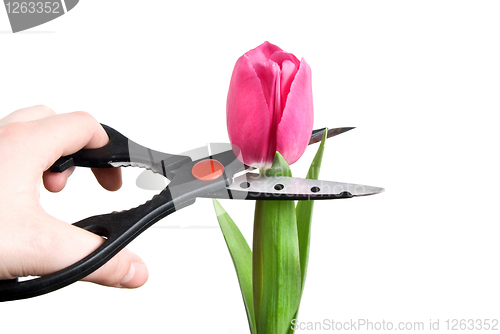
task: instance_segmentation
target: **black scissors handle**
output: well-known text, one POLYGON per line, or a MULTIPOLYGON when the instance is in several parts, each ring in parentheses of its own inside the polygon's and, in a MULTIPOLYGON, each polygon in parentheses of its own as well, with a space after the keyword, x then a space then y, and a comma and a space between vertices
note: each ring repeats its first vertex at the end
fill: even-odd
POLYGON ((170 172, 191 161, 190 157, 179 155, 175 155, 153 150, 136 143, 109 126, 101 124, 108 135, 109 139, 108 143, 103 147, 96 149, 83 149, 71 155, 59 158, 50 168, 50 172, 61 172, 73 166, 100 168, 109 168, 113 167, 113 163, 132 164, 137 164, 146 166, 154 171, 167 177, 171 176, 170 172))

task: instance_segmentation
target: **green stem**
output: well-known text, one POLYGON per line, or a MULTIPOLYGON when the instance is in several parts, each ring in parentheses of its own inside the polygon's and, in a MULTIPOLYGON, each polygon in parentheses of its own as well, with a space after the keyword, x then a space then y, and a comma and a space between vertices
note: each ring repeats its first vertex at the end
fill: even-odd
MULTIPOLYGON (((295 207, 293 201, 286 201, 270 200, 268 201, 257 201, 256 205, 254 227, 253 272, 254 309, 256 314, 257 332, 261 334, 287 334, 292 319, 297 311, 300 300, 301 282, 301 276, 295 207)), ((280 154, 276 153, 275 160, 271 169, 267 171, 267 175, 291 176, 291 172, 287 163, 280 154)))

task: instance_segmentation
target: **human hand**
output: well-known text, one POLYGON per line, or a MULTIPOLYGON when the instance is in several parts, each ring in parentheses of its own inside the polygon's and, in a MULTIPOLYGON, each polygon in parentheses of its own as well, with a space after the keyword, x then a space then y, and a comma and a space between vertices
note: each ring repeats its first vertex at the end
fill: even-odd
MULTIPOLYGON (((85 112, 78 112, 56 115, 50 108, 43 106, 35 106, 16 111, 0 120, 0 279, 9 279, 31 275, 42 276, 62 269, 78 261, 99 247, 105 241, 99 236, 59 220, 46 213, 39 203, 39 193, 42 180, 46 189, 52 192, 58 192, 63 189, 74 168, 69 169, 62 173, 51 173, 48 169, 60 157, 74 153, 83 148, 98 148, 103 146, 109 141, 106 132, 94 118, 85 112)), ((82 280, 115 287, 135 288, 143 285, 148 277, 147 267, 139 257, 127 249, 124 249, 103 266, 82 280)), ((118 167, 109 169, 92 169, 98 181, 105 189, 113 191, 121 187, 121 171, 118 167)))

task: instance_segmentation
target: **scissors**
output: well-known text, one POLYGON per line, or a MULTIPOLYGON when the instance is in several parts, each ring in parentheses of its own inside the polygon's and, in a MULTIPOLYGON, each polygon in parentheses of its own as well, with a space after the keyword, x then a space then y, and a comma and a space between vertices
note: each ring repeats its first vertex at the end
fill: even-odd
MULTIPOLYGON (((346 183, 289 177, 271 176, 255 173, 255 169, 242 163, 238 158, 240 154, 238 147, 227 143, 211 144, 192 150, 181 155, 176 155, 159 152, 137 144, 109 126, 102 125, 109 137, 109 142, 103 147, 96 149, 83 149, 71 155, 59 158, 50 169, 53 172, 61 172, 73 166, 100 168, 121 167, 133 166, 146 168, 167 178, 170 182, 160 193, 147 202, 130 210, 94 216, 81 220, 74 225, 101 236, 105 239, 102 245, 89 255, 70 266, 54 273, 33 279, 0 281, 0 301, 6 301, 29 298, 51 292, 73 283, 85 277, 103 265, 135 238, 159 220, 194 203, 197 197, 229 199, 256 200, 318 200, 348 198, 376 194, 382 192, 383 188, 346 183)), ((312 130, 309 145, 320 141, 326 129, 312 130)), ((354 128, 348 127, 327 130, 328 139, 354 128)))

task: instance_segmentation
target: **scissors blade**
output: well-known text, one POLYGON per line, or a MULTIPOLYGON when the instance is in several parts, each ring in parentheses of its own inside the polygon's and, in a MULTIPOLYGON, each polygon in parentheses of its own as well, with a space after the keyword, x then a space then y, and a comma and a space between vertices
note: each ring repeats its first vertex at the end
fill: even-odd
MULTIPOLYGON (((310 145, 321 141, 324 132, 326 128, 321 128, 323 129, 317 129, 312 131, 311 137, 309 142, 308 145, 310 145)), ((353 129, 356 127, 340 127, 342 128, 337 128, 329 129, 328 131, 327 138, 330 138, 348 131, 353 129)))
POLYGON ((257 200, 310 200, 335 199, 371 195, 383 192, 384 188, 356 184, 318 180, 314 180, 292 177, 267 176, 254 173, 248 173, 234 178, 233 182, 223 190, 209 194, 203 197, 257 200))

